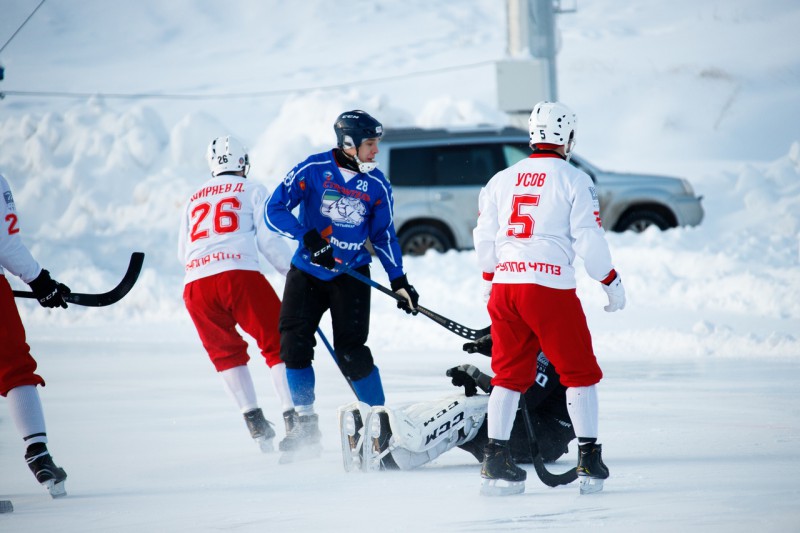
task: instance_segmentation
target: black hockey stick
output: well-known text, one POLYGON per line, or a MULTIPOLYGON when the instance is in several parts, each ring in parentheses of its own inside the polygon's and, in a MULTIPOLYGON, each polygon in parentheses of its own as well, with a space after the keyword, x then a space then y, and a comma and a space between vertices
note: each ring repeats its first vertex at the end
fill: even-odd
MULTIPOLYGON (((419 312, 457 335, 470 340, 475 340, 491 332, 489 327, 479 330, 471 329, 443 316, 436 313, 422 306, 416 305, 419 312)), ((345 265, 341 265, 336 269, 347 274, 391 297, 403 303, 406 299, 389 289, 345 265)))
POLYGON ((561 474, 554 474, 548 471, 544 464, 539 448, 538 443, 528 410, 524 395, 520 397, 520 409, 528 437, 532 460, 533 465, 539 479, 546 485, 552 487, 569 484, 577 479, 577 468, 572 468, 561 474))
MULTIPOLYGON (((144 253, 140 252, 134 252, 131 256, 129 265, 125 274, 119 284, 108 292, 95 294, 77 293, 72 293, 62 296, 65 302, 90 307, 101 307, 110 305, 119 301, 129 292, 136 282, 140 273, 144 259, 144 253)), ((13 290, 14 297, 29 298, 35 298, 33 292, 13 290)))
POLYGON ((362 400, 358 396, 358 395, 352 383, 352 380, 346 376, 342 370, 341 366, 337 357, 334 349, 320 328, 318 326, 317 330, 317 334, 324 345, 330 354, 332 358, 342 374, 354 394, 358 400, 362 400))

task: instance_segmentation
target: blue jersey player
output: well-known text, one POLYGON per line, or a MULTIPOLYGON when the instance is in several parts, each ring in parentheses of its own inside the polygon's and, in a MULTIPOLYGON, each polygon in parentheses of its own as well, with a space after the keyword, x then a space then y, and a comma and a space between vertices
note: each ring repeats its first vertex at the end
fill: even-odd
POLYGON ((302 451, 307 455, 318 455, 321 449, 318 416, 313 411, 315 377, 312 365, 316 330, 324 312, 330 309, 335 353, 341 371, 351 384, 359 399, 370 405, 383 405, 385 399, 380 376, 367 343, 370 315, 370 286, 335 270, 338 261, 368 277, 371 257, 366 245, 368 239, 387 274, 393 290, 405 298, 397 307, 414 314, 419 296, 404 274, 401 254, 393 222, 393 198, 390 184, 378 167, 375 158, 383 131, 382 124, 364 111, 355 110, 342 113, 334 124, 337 141, 337 148, 310 156, 292 169, 266 202, 265 219, 270 229, 300 242, 287 275, 279 323, 281 338, 281 357, 286 364, 287 378, 298 416, 298 423, 279 445, 288 461, 302 451), (298 217, 292 211, 299 206, 298 217))

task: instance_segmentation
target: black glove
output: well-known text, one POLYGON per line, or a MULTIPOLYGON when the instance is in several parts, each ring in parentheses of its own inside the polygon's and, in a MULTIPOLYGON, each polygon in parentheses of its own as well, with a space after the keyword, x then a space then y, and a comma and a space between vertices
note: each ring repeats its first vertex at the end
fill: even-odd
POLYGON ((323 239, 317 230, 311 230, 302 236, 304 244, 311 254, 311 262, 328 269, 333 269, 336 265, 331 244, 327 240, 323 239))
POLYGON ((405 311, 406 313, 415 315, 419 312, 417 306, 419 299, 419 295, 413 286, 409 284, 405 274, 391 281, 391 289, 405 299, 397 301, 397 307, 405 311))
POLYGON ((486 356, 491 357, 492 353, 491 354, 493 343, 490 333, 472 342, 466 343, 463 346, 463 350, 469 353, 479 353, 486 356))
POLYGON ((488 375, 484 374, 476 367, 470 364, 466 364, 451 368, 446 371, 446 375, 452 378, 451 382, 455 387, 463 386, 467 397, 473 396, 477 394, 477 389, 480 388, 483 392, 488 393, 491 391, 491 379, 488 375))
POLYGON ((70 294, 71 290, 67 286, 52 279, 48 271, 43 269, 39 275, 33 280, 29 284, 34 295, 42 307, 49 308, 61 307, 64 308, 68 307, 66 302, 63 296, 70 294))

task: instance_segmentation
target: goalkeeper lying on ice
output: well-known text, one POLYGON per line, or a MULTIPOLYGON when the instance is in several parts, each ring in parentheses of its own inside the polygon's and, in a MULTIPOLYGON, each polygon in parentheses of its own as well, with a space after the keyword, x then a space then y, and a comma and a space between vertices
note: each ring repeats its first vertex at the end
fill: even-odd
MULTIPOLYGON (((362 402, 356 402, 340 407, 338 412, 345 471, 359 470, 366 471, 389 469, 410 470, 426 464, 452 448, 458 447, 472 454, 479 462, 483 462, 483 449, 488 439, 486 417, 491 378, 472 365, 466 364, 446 370, 454 386, 464 386, 464 393, 456 394, 436 400, 392 408, 384 406, 370 406, 362 402)), ((568 451, 567 444, 576 437, 566 407, 565 388, 559 381, 558 375, 544 354, 539 352, 535 384, 523 395, 543 461, 552 463, 568 451)), ((524 423, 524 411, 519 410, 511 433, 510 444, 513 460, 518 463, 532 463, 531 444, 524 423)), ((465 351, 491 356, 492 338, 488 335, 463 346, 465 351)))

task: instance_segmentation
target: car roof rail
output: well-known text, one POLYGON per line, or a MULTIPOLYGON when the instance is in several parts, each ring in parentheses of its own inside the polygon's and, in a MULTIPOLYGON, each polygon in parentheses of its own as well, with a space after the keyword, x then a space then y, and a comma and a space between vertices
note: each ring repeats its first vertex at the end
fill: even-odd
POLYGON ((462 126, 446 128, 433 128, 405 127, 395 128, 387 127, 381 142, 396 142, 412 140, 416 141, 442 139, 452 139, 476 137, 528 137, 528 132, 518 128, 507 126, 478 125, 480 126, 462 126))

